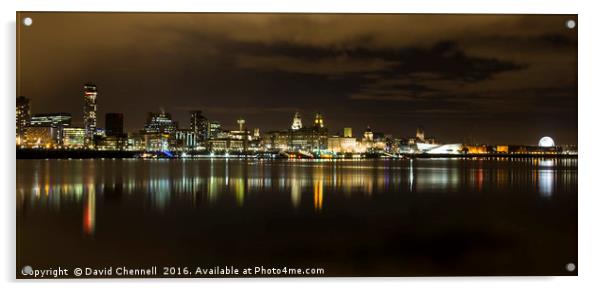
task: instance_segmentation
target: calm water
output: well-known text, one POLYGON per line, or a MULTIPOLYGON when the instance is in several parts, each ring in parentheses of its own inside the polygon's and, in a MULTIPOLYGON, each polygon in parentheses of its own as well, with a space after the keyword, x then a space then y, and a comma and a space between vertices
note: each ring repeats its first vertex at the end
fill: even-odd
POLYGON ((564 269, 568 262, 577 263, 577 159, 496 159, 484 160, 435 159, 427 160, 322 162, 318 161, 198 160, 17 160, 17 271, 26 264, 36 267, 115 266, 216 266, 322 267, 331 276, 500 275, 572 275, 564 269))

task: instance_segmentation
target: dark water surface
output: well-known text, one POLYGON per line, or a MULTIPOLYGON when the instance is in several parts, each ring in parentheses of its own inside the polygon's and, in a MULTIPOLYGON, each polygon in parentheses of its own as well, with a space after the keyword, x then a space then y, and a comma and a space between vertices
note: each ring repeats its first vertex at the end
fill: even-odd
POLYGON ((566 263, 577 263, 577 159, 452 159, 331 161, 189 160, 17 160, 17 271, 27 264, 37 268, 48 267, 127 266, 131 267, 160 266, 233 266, 242 268, 260 265, 268 267, 317 267, 325 269, 326 276, 422 276, 445 275, 576 275, 565 270, 566 263))

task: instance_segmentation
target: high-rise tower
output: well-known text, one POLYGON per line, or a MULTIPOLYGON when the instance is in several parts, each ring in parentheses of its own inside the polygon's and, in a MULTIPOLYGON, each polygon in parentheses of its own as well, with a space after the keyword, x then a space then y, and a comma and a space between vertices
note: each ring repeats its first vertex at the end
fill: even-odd
POLYGON ((107 136, 123 136, 124 132, 124 115, 121 113, 106 113, 105 116, 105 131, 107 136))
POLYGON ((83 117, 85 134, 84 141, 85 146, 88 147, 92 146, 94 141, 94 136, 96 132, 97 122, 97 89, 96 85, 92 84, 85 84, 84 87, 84 109, 83 107, 84 115, 83 117))
POLYGON ((25 131, 30 121, 30 116, 29 99, 23 96, 19 96, 16 100, 16 133, 17 143, 20 144, 24 137, 25 131))
POLYGON ((203 141, 209 139, 210 135, 210 127, 207 118, 203 116, 202 111, 198 110, 191 112, 190 121, 190 129, 194 136, 196 145, 199 145, 203 141))

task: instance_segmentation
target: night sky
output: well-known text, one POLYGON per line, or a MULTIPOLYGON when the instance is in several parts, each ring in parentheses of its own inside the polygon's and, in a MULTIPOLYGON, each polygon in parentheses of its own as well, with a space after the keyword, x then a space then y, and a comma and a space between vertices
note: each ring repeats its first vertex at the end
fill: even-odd
POLYGON ((314 112, 321 112, 331 133, 342 132, 342 127, 352 127, 356 137, 369 125, 375 131, 405 137, 414 135, 417 126, 422 125, 427 134, 443 142, 467 142, 513 144, 536 144, 540 136, 552 136, 557 144, 577 144, 577 29, 567 30, 565 22, 577 16, 513 15, 421 15, 299 14, 190 14, 108 13, 22 13, 18 18, 33 17, 33 24, 30 28, 18 23, 18 94, 31 98, 31 113, 66 112, 73 114, 75 125, 81 125, 83 112, 83 84, 90 81, 98 86, 99 127, 104 127, 104 114, 108 112, 124 112, 126 130, 131 131, 142 128, 148 112, 167 111, 184 127, 188 127, 190 110, 202 110, 209 119, 220 121, 225 128, 236 129, 236 119, 243 116, 250 128, 259 127, 263 131, 289 128, 295 111, 301 112, 304 124, 312 124, 314 112))

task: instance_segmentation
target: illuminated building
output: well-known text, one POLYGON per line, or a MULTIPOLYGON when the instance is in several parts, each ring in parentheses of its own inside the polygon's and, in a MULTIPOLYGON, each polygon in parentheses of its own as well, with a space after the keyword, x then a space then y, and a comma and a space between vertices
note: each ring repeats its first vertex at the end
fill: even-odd
POLYGON ((216 121, 213 121, 209 122, 209 138, 216 138, 222 131, 222 127, 220 122, 216 121))
POLYGON ((196 140, 196 136, 193 131, 189 130, 181 129, 177 129, 171 136, 169 147, 173 150, 183 151, 188 150, 196 149, 197 145, 196 140))
POLYGON ((127 145, 127 137, 124 133, 123 124, 123 114, 119 113, 107 113, 105 116, 105 130, 98 128, 95 137, 95 144, 99 150, 124 150, 127 145))
POLYGON ((146 149, 146 143, 145 134, 142 132, 137 132, 133 133, 129 133, 127 136, 127 139, 125 148, 128 150, 135 151, 142 151, 146 149))
POLYGON ((244 151, 244 145, 243 140, 231 139, 212 139, 208 141, 208 147, 210 151, 215 152, 240 152, 244 151))
POLYGON ((289 146, 289 136, 290 136, 288 131, 272 131, 263 135, 263 145, 264 149, 268 150, 272 150, 287 151, 289 146))
POLYGON ((35 114, 31 116, 30 125, 33 126, 43 126, 62 127, 66 127, 71 125, 72 116, 68 113, 45 113, 43 114, 35 114))
POLYGON ((192 111, 190 118, 190 130, 194 136, 194 147, 201 146, 202 142, 210 138, 210 124, 208 120, 203 116, 202 111, 192 111))
POLYGON ((108 136, 100 138, 97 136, 98 140, 97 143, 97 147, 99 150, 103 150, 118 151, 126 149, 127 143, 127 139, 123 136, 108 136))
POLYGON ((358 152, 357 145, 357 141, 355 138, 349 137, 329 137, 328 140, 328 150, 338 153, 351 153, 358 152))
POLYGON ((169 149, 170 140, 170 135, 175 132, 178 127, 178 123, 171 119, 171 114, 162 111, 157 113, 153 112, 149 113, 144 126, 144 149, 148 151, 164 151, 169 149))
POLYGON ((105 116, 105 132, 106 136, 123 136, 124 134, 124 118, 122 113, 106 113, 105 116))
MULTIPOLYGON (((469 154, 486 154, 489 152, 487 146, 485 145, 464 145, 465 152, 469 154)), ((507 151, 507 146, 506 148, 506 153, 507 151)))
POLYGON ((169 147, 170 135, 165 133, 145 133, 143 137, 144 137, 144 150, 149 151, 162 151, 169 150, 169 147))
MULTIPOLYGON (((321 114, 317 113, 313 127, 303 127, 296 129, 292 129, 289 133, 289 150, 296 150, 315 151, 324 150, 327 148, 328 138, 328 131, 324 124, 324 120, 321 114)), ((294 119, 299 121, 297 125, 301 125, 299 116, 296 112, 294 119)), ((294 121, 292 125, 296 125, 294 121)))
POLYGON ((85 128, 69 127, 63 128, 62 144, 64 148, 73 149, 79 149, 84 147, 85 139, 85 128))
POLYGON ((177 128, 177 122, 173 121, 170 114, 163 112, 156 113, 150 112, 148 115, 146 123, 144 126, 144 131, 147 133, 153 134, 157 133, 170 134, 174 132, 177 128))
POLYGON ((30 126, 26 128, 25 137, 25 145, 30 148, 54 148, 58 145, 57 141, 58 133, 58 128, 51 126, 30 126))
MULTIPOLYGON (((219 140, 220 143, 227 140, 240 141, 242 144, 242 148, 241 150, 245 151, 248 149, 249 143, 252 139, 252 137, 247 129, 245 125, 245 120, 241 118, 237 120, 238 130, 224 131, 220 134, 216 140, 219 140)), ((230 150, 238 150, 238 142, 228 142, 222 146, 217 146, 221 149, 230 150)), ((211 148, 215 148, 218 141, 211 144, 211 148)))
POLYGON ((245 124, 245 120, 241 118, 240 117, 237 121, 237 123, 239 126, 239 131, 241 131, 246 130, 245 124))
POLYGON ((352 132, 352 128, 348 127, 347 127, 343 129, 343 137, 348 138, 349 138, 353 137, 352 132))
POLYGON ((96 85, 92 84, 84 84, 84 106, 83 108, 84 114, 83 118, 85 131, 85 146, 90 147, 93 145, 94 137, 96 131, 97 121, 97 104, 96 106, 97 98, 97 89, 96 85))
POLYGON ((435 146, 428 149, 423 150, 423 153, 430 154, 461 154, 463 149, 463 145, 461 144, 444 144, 442 145, 435 145, 435 146))
POLYGON ((53 132, 54 138, 53 145, 59 146, 62 142, 63 132, 64 127, 70 126, 72 117, 69 113, 46 113, 42 114, 35 114, 31 116, 29 127, 51 127, 55 129, 53 132))
POLYGON ((553 139, 547 136, 540 138, 538 145, 540 146, 538 147, 554 147, 555 145, 555 144, 553 139))
POLYGON ((30 118, 30 114, 29 99, 23 96, 16 97, 16 133, 17 145, 20 145, 21 141, 25 139, 25 133, 26 129, 29 125, 30 118))
POLYGON ((299 130, 303 127, 302 125, 302 121, 299 112, 296 112, 294 116, 293 121, 291 127, 291 129, 294 131, 299 130))
POLYGON ((316 115, 314 121, 314 127, 317 128, 324 128, 324 122, 323 117, 321 113, 316 113, 316 115))
POLYGON ((370 127, 369 125, 364 133, 364 141, 371 142, 373 141, 373 133, 370 127))
POLYGON ((497 145, 495 149, 496 152, 499 153, 505 153, 505 154, 509 153, 509 146, 507 145, 497 145))
POLYGON ((426 141, 425 140, 425 134, 424 130, 422 126, 419 126, 416 131, 416 137, 417 141, 422 142, 426 141))

